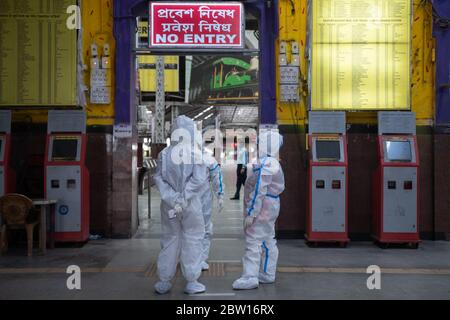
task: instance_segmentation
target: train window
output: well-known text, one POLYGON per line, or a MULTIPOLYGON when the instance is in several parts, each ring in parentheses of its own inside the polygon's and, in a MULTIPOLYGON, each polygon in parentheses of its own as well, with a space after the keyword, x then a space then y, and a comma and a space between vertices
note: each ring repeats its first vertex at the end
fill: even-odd
POLYGON ((339 161, 341 158, 341 154, 340 141, 338 140, 316 140, 316 156, 319 161, 339 161))

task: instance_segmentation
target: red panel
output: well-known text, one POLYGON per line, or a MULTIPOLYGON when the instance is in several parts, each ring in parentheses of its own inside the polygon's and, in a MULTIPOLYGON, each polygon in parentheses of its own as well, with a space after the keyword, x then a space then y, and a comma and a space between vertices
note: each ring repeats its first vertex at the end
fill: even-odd
MULTIPOLYGON (((379 166, 374 174, 373 184, 374 190, 373 230, 372 235, 375 240, 382 243, 403 243, 407 242, 412 243, 416 243, 420 242, 420 236, 419 223, 420 219, 419 188, 419 153, 416 136, 413 137, 415 153, 416 153, 416 162, 406 163, 396 162, 398 163, 384 162, 384 152, 383 143, 386 137, 380 136, 378 138, 378 144, 379 166), (384 167, 413 167, 417 168, 417 193, 416 197, 417 201, 417 218, 416 225, 417 229, 415 233, 390 233, 384 232, 383 225, 384 227, 384 214, 383 210, 384 204, 383 192, 384 188, 383 184, 384 180, 384 167)), ((403 188, 403 185, 398 185, 397 188, 403 188)), ((411 136, 405 136, 409 138, 411 136)))
POLYGON ((4 167, 5 172, 4 173, 4 188, 5 194, 12 193, 16 192, 16 174, 11 165, 11 134, 6 134, 0 136, 4 137, 4 154, 3 161, 0 160, 0 164, 4 167))
POLYGON ((314 242, 349 242, 348 233, 348 164, 347 141, 347 137, 343 135, 344 141, 344 162, 314 162, 312 159, 311 149, 313 138, 318 136, 316 135, 309 135, 310 157, 309 162, 308 183, 308 187, 307 189, 309 193, 308 197, 306 229, 305 237, 307 241, 314 242), (312 190, 313 186, 312 175, 312 167, 324 167, 326 166, 339 167, 345 167, 345 173, 346 181, 345 186, 340 186, 345 188, 345 201, 346 205, 345 210, 345 232, 312 232, 312 190))
POLYGON ((80 161, 49 161, 49 147, 51 139, 54 135, 48 135, 47 138, 44 163, 45 167, 44 172, 44 196, 47 197, 47 188, 46 184, 47 178, 47 166, 79 166, 81 169, 81 193, 80 197, 81 205, 81 221, 80 232, 61 232, 55 233, 54 238, 56 242, 83 242, 88 240, 90 228, 89 223, 90 219, 89 204, 90 181, 89 172, 86 166, 85 160, 86 158, 87 138, 86 134, 75 134, 72 133, 68 134, 57 134, 57 136, 80 136, 81 138, 80 161))

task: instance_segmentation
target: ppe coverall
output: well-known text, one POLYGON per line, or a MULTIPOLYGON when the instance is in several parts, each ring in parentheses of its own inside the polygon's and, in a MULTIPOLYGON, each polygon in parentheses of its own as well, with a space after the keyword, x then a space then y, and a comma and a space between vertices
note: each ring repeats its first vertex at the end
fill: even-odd
POLYGON ((203 152, 203 159, 206 166, 206 173, 208 177, 208 181, 204 186, 204 188, 201 193, 202 212, 203 212, 205 227, 205 235, 203 241, 202 264, 202 270, 208 270, 209 266, 207 262, 209 256, 211 241, 211 237, 213 233, 213 224, 211 220, 213 203, 213 191, 219 202, 219 211, 221 211, 223 204, 224 189, 223 178, 221 168, 217 161, 213 156, 206 152, 203 152))
POLYGON ((156 292, 162 294, 167 293, 171 287, 171 281, 175 274, 179 259, 183 275, 187 281, 185 292, 191 294, 205 291, 205 287, 197 281, 201 274, 202 242, 205 230, 201 204, 199 194, 207 180, 205 166, 202 162, 194 161, 195 145, 194 141, 195 124, 193 120, 184 116, 180 116, 175 121, 173 129, 184 133, 181 142, 173 141, 171 145, 163 150, 158 157, 158 164, 154 179, 156 185, 161 195, 161 223, 162 227, 161 250, 158 258, 157 267, 160 280, 155 286, 156 292), (188 154, 188 161, 179 162, 174 160, 181 151, 188 154), (176 211, 176 218, 172 213, 176 211))
POLYGON ((245 219, 245 230, 246 247, 245 254, 243 258, 243 273, 241 277, 233 283, 233 288, 240 290, 257 288, 260 283, 272 283, 275 281, 278 256, 278 250, 275 238, 275 223, 278 217, 280 208, 280 201, 279 196, 283 192, 285 187, 284 176, 280 163, 275 157, 283 141, 282 136, 275 132, 267 132, 260 135, 259 140, 259 158, 256 164, 250 164, 248 168, 249 175, 244 189, 245 219), (261 148, 261 145, 266 145, 268 148, 261 148), (266 143, 269 141, 276 141, 276 143, 266 143))

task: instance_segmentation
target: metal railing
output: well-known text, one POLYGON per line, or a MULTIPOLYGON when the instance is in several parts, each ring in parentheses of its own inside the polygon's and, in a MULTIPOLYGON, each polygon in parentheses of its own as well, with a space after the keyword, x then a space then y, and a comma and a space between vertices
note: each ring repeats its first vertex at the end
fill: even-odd
POLYGON ((148 219, 151 219, 151 188, 154 183, 153 182, 153 175, 155 172, 157 166, 157 162, 153 159, 148 159, 150 160, 145 160, 145 162, 144 166, 148 169, 146 173, 146 178, 147 180, 143 187, 145 190, 145 184, 147 188, 148 202, 148 219))

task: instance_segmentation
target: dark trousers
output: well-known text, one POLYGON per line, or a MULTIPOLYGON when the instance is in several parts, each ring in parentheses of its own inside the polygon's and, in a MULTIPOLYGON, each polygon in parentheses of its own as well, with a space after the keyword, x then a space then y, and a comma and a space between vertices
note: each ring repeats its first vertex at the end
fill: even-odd
POLYGON ((235 198, 239 198, 240 194, 241 186, 245 185, 245 182, 247 177, 246 166, 242 165, 243 164, 238 164, 237 167, 237 178, 236 189, 235 198), (244 167, 244 170, 242 174, 241 171, 243 169, 244 167))

